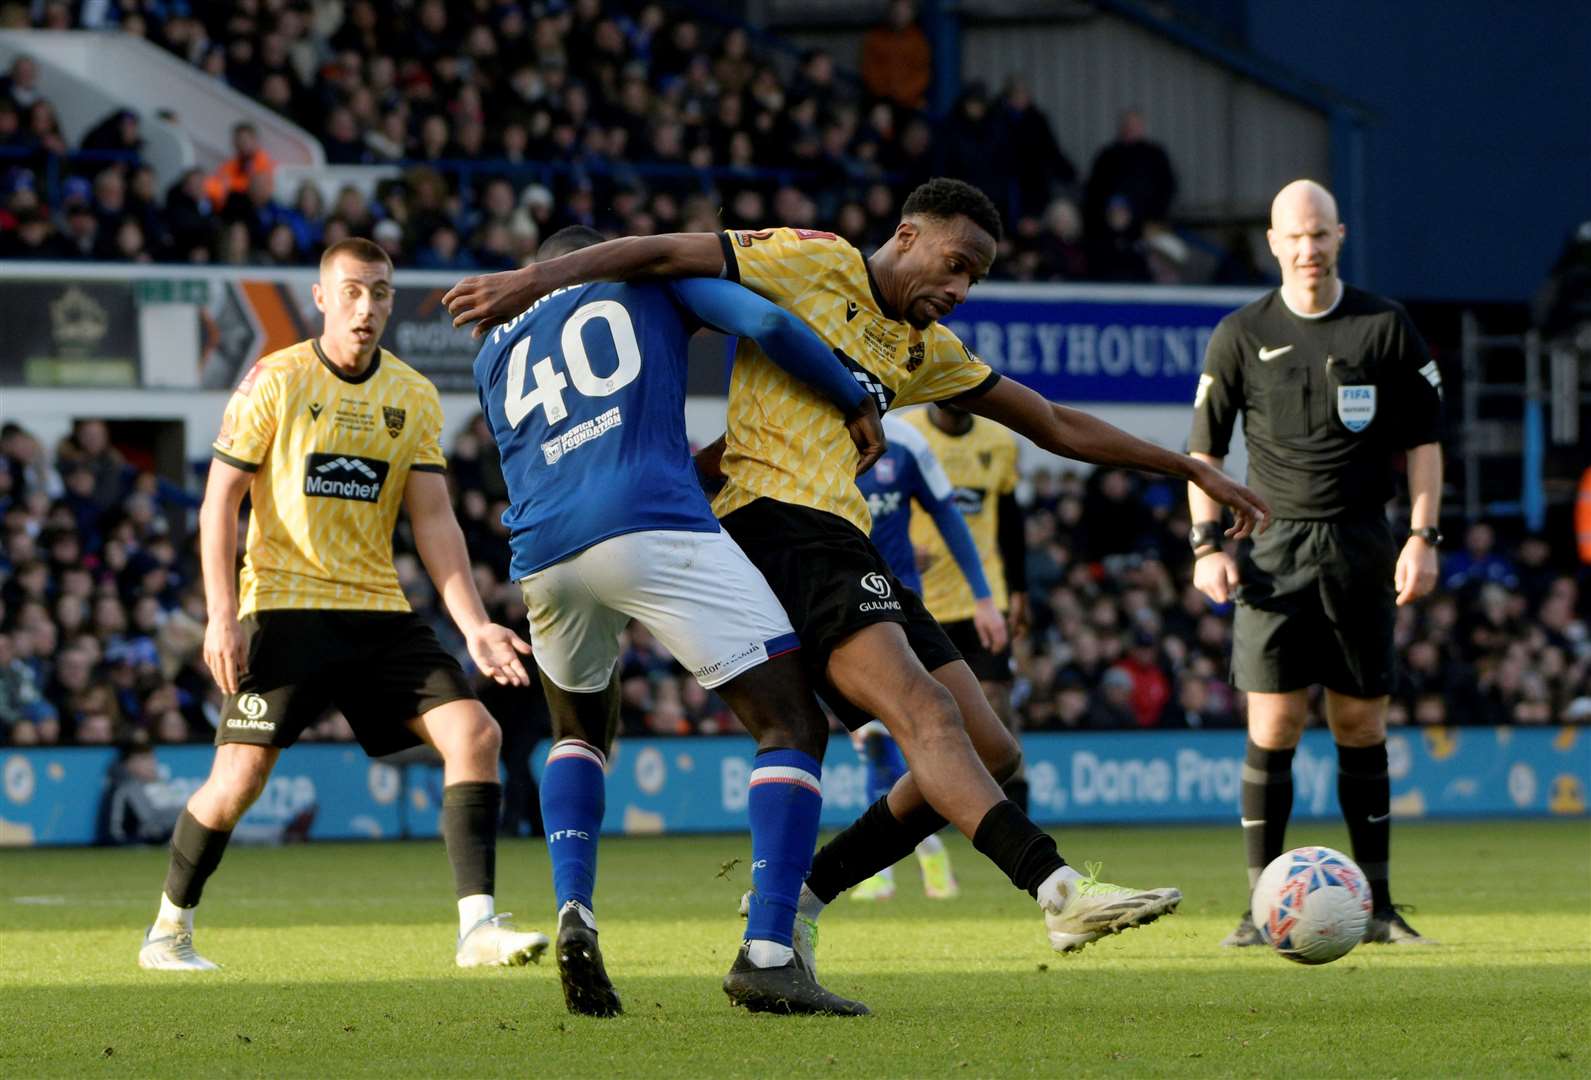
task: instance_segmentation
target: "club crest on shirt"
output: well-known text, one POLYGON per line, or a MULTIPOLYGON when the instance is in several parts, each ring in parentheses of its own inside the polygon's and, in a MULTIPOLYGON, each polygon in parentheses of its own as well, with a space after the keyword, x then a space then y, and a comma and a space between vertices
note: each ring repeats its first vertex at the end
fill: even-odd
POLYGON ((879 483, 886 485, 893 484, 896 479, 896 467, 894 461, 886 457, 878 460, 874 467, 875 475, 879 483))
POLYGON ((1366 429, 1375 417, 1377 405, 1376 387, 1372 385, 1349 385, 1337 387, 1337 413, 1344 426, 1351 432, 1358 433, 1366 429))
POLYGON ((992 451, 978 451, 977 456, 981 466, 985 470, 991 469, 993 456, 992 451))
POLYGON ((383 406, 383 417, 387 431, 392 438, 398 437, 404 426, 406 418, 406 409, 397 407, 383 406))
POLYGON ((925 359, 926 344, 920 341, 908 346, 908 357, 906 365, 908 373, 915 372, 923 363, 925 359))

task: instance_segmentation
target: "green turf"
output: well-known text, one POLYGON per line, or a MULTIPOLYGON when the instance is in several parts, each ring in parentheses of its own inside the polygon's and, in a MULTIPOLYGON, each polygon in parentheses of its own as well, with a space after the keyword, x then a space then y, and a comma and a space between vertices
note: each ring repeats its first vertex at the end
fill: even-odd
MULTIPOLYGON (((1441 948, 1362 947, 1336 964, 1307 969, 1255 948, 1235 954, 1215 947, 1243 905, 1237 829, 1099 829, 1061 833, 1063 849, 1077 859, 1104 858, 1107 880, 1181 886, 1187 898, 1179 915, 1064 958, 1049 953, 1035 908, 957 838, 951 845, 965 894, 956 902, 923 901, 913 867, 903 865, 898 898, 875 906, 841 900, 825 917, 819 972, 833 990, 868 1001, 876 1015, 861 1020, 755 1017, 730 1008, 717 985, 737 943, 736 901, 746 882, 745 862, 719 873, 746 845, 735 837, 612 840, 603 845, 599 905, 609 965, 628 1012, 601 1022, 566 1015, 552 968, 460 972, 452 966, 453 918, 449 869, 439 844, 324 845, 231 851, 200 912, 198 946, 227 969, 212 976, 141 972, 135 947, 157 899, 166 857, 159 850, 0 852, 0 1076, 263 1076, 446 1075, 716 1077, 1046 1076, 1570 1076, 1591 1074, 1591 827, 1577 822, 1399 826, 1395 839, 1398 896, 1419 906, 1411 920, 1441 948)), ((546 856, 540 842, 511 841, 500 853, 500 903, 533 927, 551 922, 546 856)), ((1298 826, 1293 839, 1345 846, 1340 827, 1298 826)))

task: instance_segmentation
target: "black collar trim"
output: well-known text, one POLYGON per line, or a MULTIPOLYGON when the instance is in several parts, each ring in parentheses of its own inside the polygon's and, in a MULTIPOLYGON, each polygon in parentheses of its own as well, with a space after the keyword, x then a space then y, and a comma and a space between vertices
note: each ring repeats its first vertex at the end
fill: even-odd
POLYGON ((341 381, 351 384, 360 384, 365 382, 375 375, 380 366, 381 358, 381 351, 379 347, 373 357, 370 365, 365 371, 357 375, 350 375, 330 361, 320 346, 318 338, 313 338, 311 342, 314 352, 322 364, 341 381))

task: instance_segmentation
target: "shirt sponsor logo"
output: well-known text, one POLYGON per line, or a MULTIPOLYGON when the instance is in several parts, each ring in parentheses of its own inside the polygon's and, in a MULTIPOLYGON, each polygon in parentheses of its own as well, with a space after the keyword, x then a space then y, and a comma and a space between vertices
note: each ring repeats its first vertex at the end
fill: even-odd
POLYGON ((353 455, 336 455, 312 452, 306 457, 304 492, 305 496, 338 498, 373 503, 378 502, 389 471, 389 463, 383 460, 353 455))
MULTIPOLYGON (((834 353, 848 369, 861 387, 873 397, 881 416, 888 411, 897 393, 877 376, 837 348, 834 353)), ((894 352, 892 343, 889 352, 894 352)))
POLYGON ((555 438, 542 443, 541 448, 547 465, 556 464, 565 454, 621 425, 622 419, 620 408, 616 406, 596 417, 579 424, 555 438))
POLYGON ((876 519, 892 515, 901 508, 902 500, 902 493, 897 491, 870 492, 867 497, 867 503, 870 515, 876 519))
POLYGON ((895 611, 902 611, 902 606, 899 601, 889 600, 887 601, 868 601, 859 605, 859 611, 864 612, 895 611))
POLYGON ((1372 385, 1351 385, 1338 387, 1337 392, 1337 411, 1340 419, 1349 432, 1358 433, 1366 429, 1375 417, 1377 404, 1376 387, 1372 385))
POLYGON ((956 487, 953 492, 952 498, 957 508, 964 517, 976 517, 983 512, 988 493, 986 489, 969 487, 956 487))
POLYGON ((864 590, 880 598, 887 599, 892 595, 892 588, 888 579, 883 575, 877 572, 870 572, 862 577, 859 583, 864 590))
POLYGON ((233 730, 255 730, 267 732, 274 732, 277 726, 274 721, 237 718, 228 718, 225 723, 227 728, 233 730))

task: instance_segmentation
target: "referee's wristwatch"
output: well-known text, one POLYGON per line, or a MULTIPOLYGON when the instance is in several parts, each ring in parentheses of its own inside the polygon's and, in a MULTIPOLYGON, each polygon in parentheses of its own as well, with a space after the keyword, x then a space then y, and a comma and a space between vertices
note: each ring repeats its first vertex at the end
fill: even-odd
POLYGON ((1224 535, 1224 531, 1220 522, 1211 521, 1194 524, 1190 529, 1189 542, 1196 558, 1219 550, 1224 535))
POLYGON ((1445 538, 1439 528, 1434 525, 1411 530, 1411 537, 1417 537, 1433 548, 1439 547, 1445 538))

